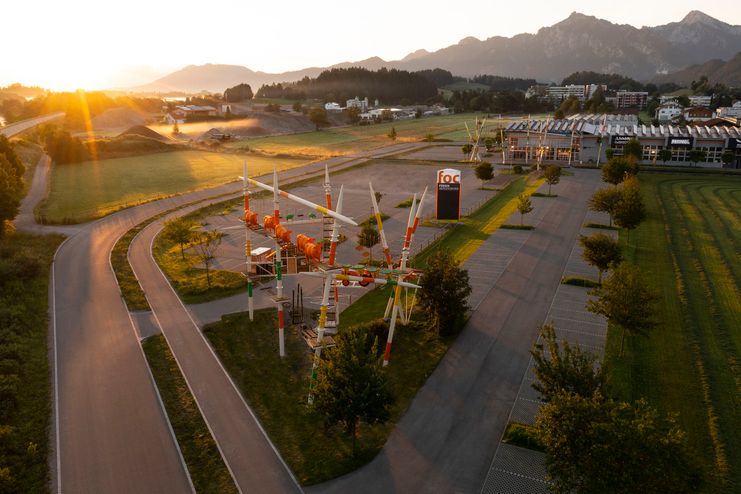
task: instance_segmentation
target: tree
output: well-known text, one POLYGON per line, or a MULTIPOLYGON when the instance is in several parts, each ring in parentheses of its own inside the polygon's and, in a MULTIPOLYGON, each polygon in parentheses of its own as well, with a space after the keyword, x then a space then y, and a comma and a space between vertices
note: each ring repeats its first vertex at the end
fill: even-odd
POLYGON ((13 220, 18 212, 23 193, 23 176, 25 168, 22 162, 15 152, 13 146, 4 135, 0 135, 0 239, 4 236, 6 225, 6 221, 13 220))
POLYGON ((370 260, 372 263, 372 248, 379 243, 380 239, 380 234, 374 225, 369 222, 362 226, 361 231, 358 236, 358 245, 365 248, 369 249, 369 254, 370 260))
POLYGON ((468 272, 460 267, 460 261, 454 259, 448 250, 442 249, 436 251, 428 261, 424 276, 421 278, 419 298, 421 307, 427 315, 432 327, 437 334, 441 336, 455 334, 462 326, 466 312, 468 308, 467 299, 471 291, 468 272))
POLYGON ((180 132, 179 126, 177 122, 177 121, 173 124, 172 135, 176 136, 181 133, 180 132))
POLYGON ((664 165, 672 158, 672 151, 669 149, 662 149, 658 151, 657 156, 658 159, 661 160, 664 165))
POLYGON ((378 203, 379 205, 383 197, 383 193, 382 193, 378 191, 374 191, 374 194, 377 205, 378 203))
POLYGON ((473 148, 473 145, 469 143, 465 144, 461 147, 461 149, 462 153, 466 156, 468 156, 471 152, 473 148))
POLYGON ((482 189, 483 187, 483 183, 492 179, 494 175, 494 171, 492 165, 488 162, 483 161, 475 167, 475 174, 478 179, 482 181, 482 189))
POLYGON ((587 301, 587 309, 591 312, 605 316, 610 323, 616 325, 621 328, 621 335, 620 356, 623 356, 624 339, 626 331, 632 335, 645 335, 656 323, 652 320, 653 312, 653 304, 658 297, 645 283, 638 268, 625 263, 620 263, 600 286, 589 293, 597 298, 587 301))
POLYGON ((698 162, 705 162, 707 155, 706 151, 699 149, 692 149, 688 154, 688 158, 691 163, 696 166, 698 162))
POLYGON ((620 199, 617 204, 614 211, 614 216, 615 222, 619 227, 624 228, 629 231, 634 229, 645 219, 647 214, 645 205, 640 192, 640 186, 636 177, 631 177, 622 184, 620 199))
POLYGON ((623 149, 623 156, 626 158, 633 158, 636 162, 642 160, 643 156, 643 148, 639 141, 635 138, 631 138, 624 144, 623 149))
POLYGON ((540 408, 536 421, 540 441, 546 447, 546 469, 552 484, 550 489, 559 494, 625 494, 634 493, 661 494, 665 493, 686 494, 700 492, 703 482, 701 469, 691 456, 686 444, 686 434, 679 429, 673 416, 664 418, 643 399, 632 404, 604 399, 600 393, 590 396, 562 393, 540 408))
POLYGON ((316 130, 320 130, 320 128, 330 126, 326 110, 320 107, 315 107, 310 110, 309 114, 309 118, 312 123, 314 123, 316 130))
POLYGON ((734 162, 735 158, 735 154, 732 150, 727 150, 722 153, 721 158, 721 162, 727 167, 731 165, 734 162))
POLYGON ((616 156, 608 160, 608 161, 602 168, 602 177, 603 181, 616 185, 622 182, 627 176, 636 174, 638 170, 636 161, 632 158, 616 156))
POLYGON ((621 200, 622 194, 620 190, 609 186, 608 188, 600 189, 594 193, 589 202, 589 207, 592 211, 609 213, 609 226, 612 227, 613 216, 620 200, 621 200))
POLYGON ((172 243, 180 245, 181 255, 182 259, 184 259, 184 246, 194 240, 195 234, 192 229, 194 225, 192 222, 182 218, 176 218, 165 223, 162 233, 163 238, 172 243))
POLYGON ((565 340, 560 345, 556 338, 555 329, 552 324, 546 324, 540 328, 541 339, 530 352, 534 361, 534 370, 537 381, 532 383, 532 387, 542 395, 544 401, 550 401, 560 393, 573 393, 582 396, 591 396, 603 386, 603 374, 601 368, 595 370, 596 355, 582 351, 578 346, 573 347, 565 340))
POLYGON ((360 108, 354 107, 352 107, 347 109, 346 113, 351 124, 357 124, 361 119, 360 114, 361 116, 361 112, 360 108))
POLYGON ((386 135, 393 141, 395 141, 397 137, 397 133, 395 127, 392 127, 390 132, 386 135))
POLYGON ((599 276, 598 280, 601 284, 603 273, 613 264, 619 264, 622 258, 618 242, 608 235, 602 233, 598 233, 591 236, 580 236, 580 242, 583 248, 583 257, 589 264, 595 267, 599 270, 599 276))
POLYGON ((298 113, 302 111, 302 103, 299 101, 297 101, 293 103, 292 107, 293 111, 298 113))
POLYGON ((206 270, 207 284, 209 288, 211 287, 210 276, 210 267, 213 262, 217 250, 220 245, 223 236, 220 232, 212 231, 205 232, 201 232, 198 239, 199 243, 195 246, 199 254, 198 256, 201 262, 203 263, 206 270))
POLYGON ((486 137, 484 140, 484 144, 486 149, 488 152, 492 152, 494 148, 494 139, 490 137, 486 137))
POLYGON ((548 191, 548 195, 551 196, 551 186, 559 183, 562 172, 561 167, 556 165, 548 165, 544 170, 543 175, 546 182, 549 186, 548 191))
POLYGON ((239 102, 252 99, 253 97, 253 92, 250 85, 245 83, 242 83, 226 90, 224 94, 224 101, 229 102, 239 102))
POLYGON ((387 376, 382 366, 382 358, 378 350, 378 340, 375 334, 361 326, 353 326, 343 331, 337 338, 337 346, 326 351, 317 371, 317 381, 314 405, 317 411, 323 414, 328 424, 341 424, 344 430, 352 436, 353 456, 356 450, 356 433, 358 424, 361 420, 368 424, 385 423, 390 417, 389 408, 394 401, 389 389, 387 376))
POLYGON ((605 154, 608 161, 612 159, 614 156, 615 150, 612 148, 608 148, 605 150, 605 154))
POLYGON ((518 197, 517 208, 521 215, 521 221, 520 225, 523 226, 523 215, 530 213, 533 209, 533 207, 529 196, 525 194, 520 194, 518 197))

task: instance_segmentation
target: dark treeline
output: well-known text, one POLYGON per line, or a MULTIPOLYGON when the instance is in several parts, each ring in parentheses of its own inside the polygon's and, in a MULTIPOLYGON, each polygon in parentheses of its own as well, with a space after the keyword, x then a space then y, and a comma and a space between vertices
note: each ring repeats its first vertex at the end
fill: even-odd
POLYGON ((377 71, 371 71, 363 68, 353 67, 342 69, 333 69, 322 72, 316 79, 306 77, 295 83, 277 84, 269 86, 262 86, 257 93, 258 98, 280 98, 300 100, 307 98, 342 102, 357 96, 361 98, 368 96, 369 100, 378 99, 386 104, 405 104, 424 103, 437 97, 437 85, 425 75, 400 70, 383 68, 377 71))
MULTIPOLYGON (((12 220, 17 214, 23 192, 23 176, 25 168, 20 158, 16 153, 13 145, 4 135, 0 135, 0 239, 4 236, 5 226, 6 220, 12 220)), ((0 388, 0 399, 3 391, 0 388)))
POLYGON ((61 164, 74 163, 89 160, 91 156, 87 146, 78 138, 72 136, 69 132, 54 125, 44 125, 38 129, 36 135, 39 142, 44 148, 46 152, 56 164, 61 164))
POLYGON ((493 91, 495 90, 483 91, 463 90, 465 91, 454 91, 451 95, 448 101, 448 105, 452 107, 456 113, 467 111, 477 111, 495 113, 534 113, 551 110, 552 104, 540 101, 536 98, 532 98, 526 99, 523 92, 515 90, 493 91))
POLYGON ((435 68, 437 69, 429 69, 412 72, 415 74, 421 75, 435 84, 439 88, 456 82, 465 80, 465 78, 451 75, 453 74, 445 69, 435 68))
POLYGON ((513 90, 518 90, 525 91, 530 87, 537 84, 537 80, 533 79, 514 78, 485 74, 473 76, 472 82, 489 86, 490 89, 498 91, 513 90))

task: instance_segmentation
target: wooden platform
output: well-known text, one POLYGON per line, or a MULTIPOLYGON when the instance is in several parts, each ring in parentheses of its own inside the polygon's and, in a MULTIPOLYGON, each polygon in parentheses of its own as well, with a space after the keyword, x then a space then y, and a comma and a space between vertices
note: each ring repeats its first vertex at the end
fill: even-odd
MULTIPOLYGON (((310 328, 299 329, 299 334, 303 337, 307 344, 312 350, 316 349, 317 345, 317 339, 318 335, 316 329, 310 328)), ((330 348, 336 346, 336 343, 332 336, 326 334, 325 331, 321 344, 322 348, 330 348)))

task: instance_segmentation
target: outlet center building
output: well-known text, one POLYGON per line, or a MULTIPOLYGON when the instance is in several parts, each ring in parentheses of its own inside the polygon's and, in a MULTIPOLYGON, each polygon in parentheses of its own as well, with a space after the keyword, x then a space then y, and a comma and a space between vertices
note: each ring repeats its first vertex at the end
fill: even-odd
POLYGON ((631 139, 636 138, 643 147, 643 158, 641 164, 688 166, 693 164, 689 161, 690 151, 697 149, 705 152, 705 160, 696 165, 711 168, 741 168, 741 129, 735 126, 639 125, 619 116, 612 119, 608 118, 575 118, 564 120, 526 120, 511 123, 507 128, 506 157, 510 163, 532 164, 537 162, 575 165, 582 164, 599 164, 607 161, 607 149, 612 149, 615 156, 621 155, 623 146, 631 139), (664 149, 671 150, 671 159, 664 163, 659 158, 659 151, 664 149), (733 153, 734 160, 729 164, 722 164, 721 156, 726 152, 733 153))

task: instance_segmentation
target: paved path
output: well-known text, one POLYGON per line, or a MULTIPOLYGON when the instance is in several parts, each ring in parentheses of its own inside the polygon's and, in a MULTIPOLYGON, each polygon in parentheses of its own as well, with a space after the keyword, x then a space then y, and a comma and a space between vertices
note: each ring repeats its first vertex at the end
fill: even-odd
MULTIPOLYGON (((168 343, 184 377, 235 481, 242 492, 251 492, 257 485, 261 493, 284 493, 301 491, 288 468, 268 439, 259 423, 221 364, 208 343, 153 258, 150 248, 155 237, 163 227, 166 217, 151 224, 139 234, 131 245, 129 258, 134 271, 138 276, 158 324, 168 343)), ((177 216, 196 208, 192 207, 176 212, 177 216)))
MULTIPOLYGON (((542 203, 546 210, 540 222, 516 252, 470 319, 467 326, 417 395, 380 454, 367 466, 342 478, 305 489, 308 492, 446 492, 478 492, 482 486, 529 361, 529 350, 535 340, 538 326, 544 321, 585 215, 587 198, 599 180, 598 172, 578 169, 573 177, 564 177, 557 190, 559 197, 542 203)), ((497 232, 485 242, 497 242, 497 232)))
MULTIPOLYGON (((568 342, 602 357, 607 331, 607 323, 605 319, 586 310, 589 289, 563 284, 558 287, 549 311, 543 323, 552 322, 556 328, 556 336, 558 340, 568 342)), ((503 443, 499 443, 482 489, 483 494, 545 494, 549 492, 545 468, 545 454, 503 443)), ((534 424, 536 416, 543 403, 539 394, 532 387, 535 378, 533 358, 530 358, 527 370, 523 378, 508 420, 530 424, 534 424)), ((581 244, 575 243, 565 267, 563 276, 578 276, 597 280, 598 271, 583 260, 581 244)), ((606 223, 608 218, 600 213, 588 212, 584 222, 606 223)), ((582 228, 580 234, 590 235, 600 231, 588 228, 582 228)), ((606 231, 611 235, 616 237, 618 232, 606 231)))
POLYGON ((0 135, 4 135, 9 138, 17 135, 27 130, 43 123, 44 123, 62 118, 66 114, 63 112, 57 112, 55 113, 48 114, 7 125, 7 126, 0 128, 0 135))

